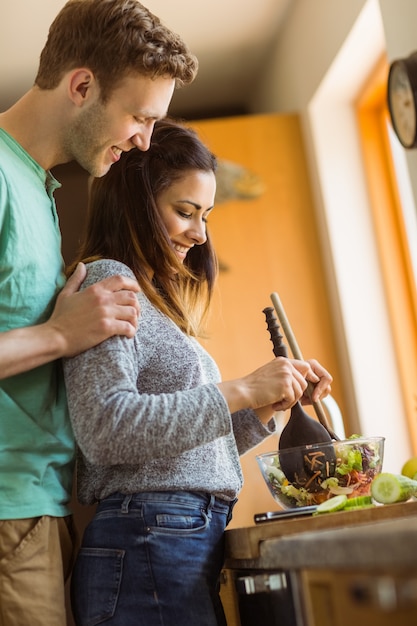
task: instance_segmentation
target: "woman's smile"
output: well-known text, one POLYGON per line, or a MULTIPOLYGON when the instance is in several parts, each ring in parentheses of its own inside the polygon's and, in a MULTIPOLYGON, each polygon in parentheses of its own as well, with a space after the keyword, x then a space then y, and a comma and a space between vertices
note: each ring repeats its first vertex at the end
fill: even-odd
POLYGON ((197 170, 189 170, 178 180, 158 195, 157 202, 158 208, 174 250, 180 260, 184 261, 190 249, 195 245, 203 245, 207 239, 206 225, 208 216, 213 208, 216 188, 216 182, 214 173, 197 170))

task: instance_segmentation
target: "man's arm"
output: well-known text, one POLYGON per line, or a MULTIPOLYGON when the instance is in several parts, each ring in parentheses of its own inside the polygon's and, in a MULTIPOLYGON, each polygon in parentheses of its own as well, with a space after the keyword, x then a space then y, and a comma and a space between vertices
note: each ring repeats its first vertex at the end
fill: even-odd
POLYGON ((53 312, 48 321, 39 325, 15 329, 0 334, 0 379, 24 372, 61 357, 74 356, 100 343, 113 335, 122 335, 133 337, 136 331, 139 311, 139 305, 135 294, 140 290, 135 280, 121 276, 114 276, 93 285, 80 292, 78 290, 86 275, 86 267, 80 264, 59 295, 53 312))

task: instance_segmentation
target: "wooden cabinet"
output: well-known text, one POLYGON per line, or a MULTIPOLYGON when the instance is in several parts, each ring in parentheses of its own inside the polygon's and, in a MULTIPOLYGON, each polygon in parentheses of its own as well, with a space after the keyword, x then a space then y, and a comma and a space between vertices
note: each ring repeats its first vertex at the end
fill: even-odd
POLYGON ((402 626, 410 626, 417 623, 417 566, 415 570, 394 571, 360 570, 343 571, 337 570, 304 570, 297 572, 252 572, 246 576, 244 571, 224 570, 222 574, 221 595, 228 626, 290 626, 402 626), (267 589, 275 579, 285 579, 291 582, 291 597, 286 594, 281 595, 273 589, 267 589), (244 596, 237 592, 243 580, 253 588, 244 596), (287 605, 291 600, 292 606, 287 605))
POLYGON ((257 526, 226 531, 227 558, 222 593, 227 609, 228 626, 413 626, 417 621, 417 501, 352 511, 343 511, 328 515, 269 522, 257 526), (294 615, 288 617, 291 602, 294 615))
POLYGON ((305 626, 363 626, 410 626, 417 623, 417 568, 413 571, 384 572, 378 571, 350 571, 346 572, 322 570, 304 571, 300 573, 302 598, 305 615, 305 626))
POLYGON ((239 615, 238 601, 235 586, 235 578, 232 571, 227 569, 224 569, 221 574, 220 587, 220 594, 221 598, 227 621, 227 626, 241 626, 239 615))

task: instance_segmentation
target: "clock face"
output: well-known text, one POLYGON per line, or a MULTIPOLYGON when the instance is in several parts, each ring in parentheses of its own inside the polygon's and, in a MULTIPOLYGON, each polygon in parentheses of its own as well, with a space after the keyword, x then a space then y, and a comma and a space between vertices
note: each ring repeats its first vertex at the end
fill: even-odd
POLYGON ((416 138, 417 125, 416 122, 416 113, 413 90, 405 62, 397 61, 391 65, 388 82, 388 92, 389 108, 394 129, 402 145, 408 148, 414 145, 416 138))

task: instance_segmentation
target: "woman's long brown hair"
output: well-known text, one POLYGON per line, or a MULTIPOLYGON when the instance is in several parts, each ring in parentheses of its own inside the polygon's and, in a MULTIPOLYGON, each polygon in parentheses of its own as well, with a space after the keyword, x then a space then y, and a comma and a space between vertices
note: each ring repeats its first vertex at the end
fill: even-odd
POLYGON ((190 249, 183 264, 179 261, 174 251, 157 207, 157 198, 160 193, 190 171, 195 170, 216 172, 217 159, 200 140, 195 132, 182 124, 166 119, 156 122, 149 150, 145 152, 135 149, 123 154, 104 177, 94 179, 91 185, 86 230, 76 259, 68 270, 69 275, 79 261, 87 262, 99 259, 115 259, 129 266, 135 275, 143 292, 156 307, 168 316, 187 334, 198 335, 201 331, 201 325, 209 306, 218 270, 217 258, 208 233, 206 242, 190 249))

